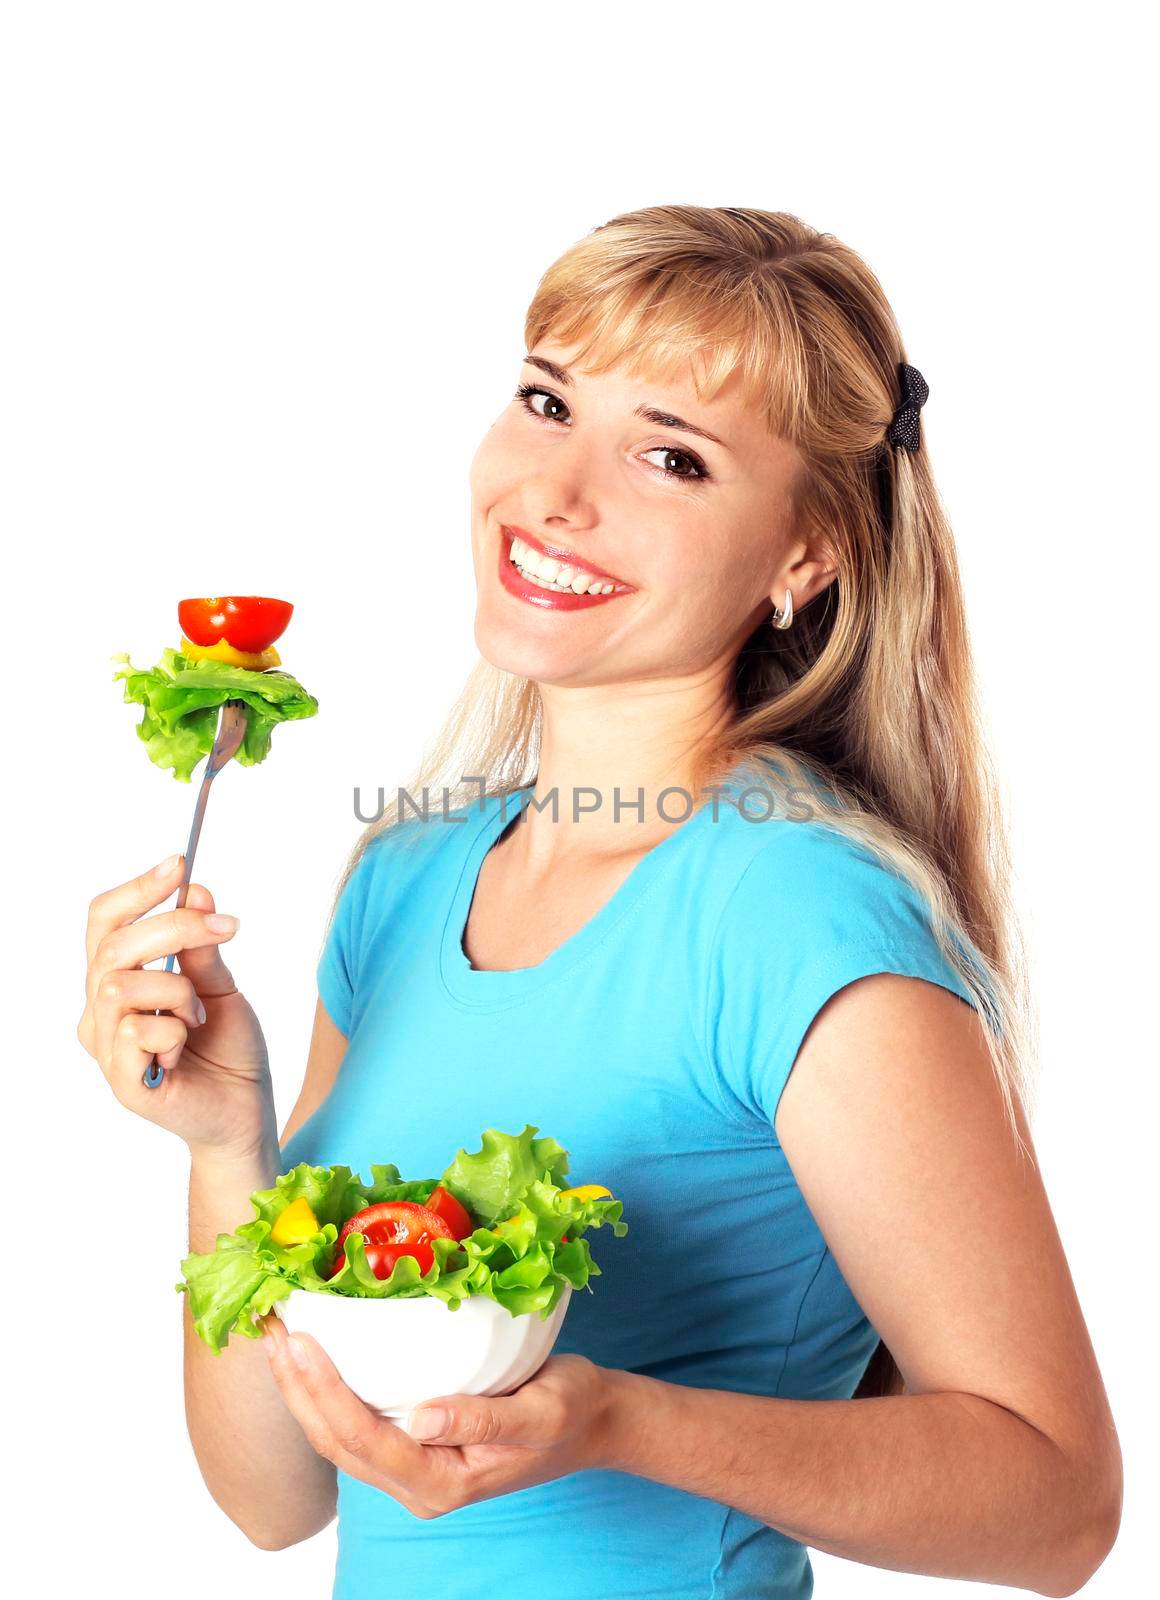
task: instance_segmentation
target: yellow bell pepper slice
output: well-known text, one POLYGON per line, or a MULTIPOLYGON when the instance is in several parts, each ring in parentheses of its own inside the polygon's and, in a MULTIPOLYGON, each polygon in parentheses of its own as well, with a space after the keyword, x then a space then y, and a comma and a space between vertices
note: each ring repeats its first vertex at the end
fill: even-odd
POLYGON ((301 1197, 287 1206, 274 1223, 270 1235, 271 1242, 283 1246, 291 1246, 304 1243, 322 1230, 306 1199, 301 1197))
POLYGON ((191 660, 205 659, 234 665, 257 671, 281 665, 280 655, 272 645, 261 652, 247 652, 236 649, 223 638, 208 646, 198 645, 183 635, 180 642, 180 652, 191 660))
MULTIPOLYGON (((613 1198, 610 1190, 603 1186, 597 1185, 585 1185, 560 1191, 560 1198, 572 1197, 584 1202, 604 1197, 613 1198)), ((501 1223, 488 1230, 499 1235, 505 1223, 501 1223)), ((509 1223, 514 1219, 507 1219, 509 1223)))

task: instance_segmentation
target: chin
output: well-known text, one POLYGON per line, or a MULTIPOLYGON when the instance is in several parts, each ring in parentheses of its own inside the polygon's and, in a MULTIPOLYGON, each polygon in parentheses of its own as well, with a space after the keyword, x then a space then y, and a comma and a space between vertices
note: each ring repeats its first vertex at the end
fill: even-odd
POLYGON ((529 636, 529 632, 509 624, 501 626, 481 608, 477 611, 474 630, 475 643, 480 655, 494 667, 511 675, 544 684, 576 684, 586 681, 585 668, 591 668, 592 662, 575 660, 575 649, 563 649, 559 641, 539 640, 529 636))

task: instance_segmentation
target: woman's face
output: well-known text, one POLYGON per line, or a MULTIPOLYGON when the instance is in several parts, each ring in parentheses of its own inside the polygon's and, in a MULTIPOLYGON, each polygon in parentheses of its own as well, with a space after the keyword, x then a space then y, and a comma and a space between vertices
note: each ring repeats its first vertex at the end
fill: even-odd
POLYGON ((663 389, 617 370, 594 376, 572 367, 568 350, 543 340, 530 355, 551 365, 552 371, 526 360, 518 380, 535 391, 511 401, 485 435, 471 463, 472 541, 477 586, 476 645, 493 666, 539 682, 574 686, 694 674, 728 666, 752 630, 791 587, 797 609, 827 580, 788 525, 789 496, 799 459, 794 448, 768 434, 762 419, 739 404, 734 378, 710 405, 697 398, 691 382, 663 389), (540 577, 521 576, 511 557, 514 537, 520 564, 531 564, 540 577), (614 592, 592 597, 585 573, 614 592), (640 414, 649 408, 672 421, 640 414))

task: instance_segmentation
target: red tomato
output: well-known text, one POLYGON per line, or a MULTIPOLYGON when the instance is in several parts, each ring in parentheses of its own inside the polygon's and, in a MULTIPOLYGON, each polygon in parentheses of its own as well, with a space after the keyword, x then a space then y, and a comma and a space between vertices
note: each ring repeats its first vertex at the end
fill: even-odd
POLYGON ((425 1203, 426 1207, 444 1220, 449 1226, 454 1237, 461 1241, 472 1233, 475 1227, 467 1209, 447 1190, 439 1184, 433 1191, 425 1203))
POLYGON ((378 1245, 370 1244, 365 1246, 366 1259, 374 1276, 382 1281, 389 1278, 399 1257, 404 1253, 398 1245, 378 1245))
POLYGON ((293 609, 292 603, 262 596, 226 596, 185 599, 178 603, 179 622, 185 636, 196 645, 209 646, 223 639, 238 651, 260 653, 274 643, 287 628, 293 609))
POLYGON ((434 1261, 432 1239, 453 1237, 451 1229, 442 1217, 416 1202, 402 1200, 372 1205, 353 1215, 343 1226, 336 1243, 334 1270, 339 1270, 344 1260, 344 1244, 350 1233, 359 1232, 365 1240, 368 1263, 377 1279, 388 1278, 400 1255, 411 1255, 417 1260, 422 1274, 429 1271, 434 1261))

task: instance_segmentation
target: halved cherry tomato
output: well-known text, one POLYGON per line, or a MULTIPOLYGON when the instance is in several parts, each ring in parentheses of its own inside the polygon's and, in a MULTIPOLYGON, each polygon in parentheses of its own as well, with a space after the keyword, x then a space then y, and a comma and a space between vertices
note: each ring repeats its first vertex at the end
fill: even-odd
POLYGON ((367 1244, 365 1248, 365 1256, 368 1264, 375 1277, 384 1281, 390 1277, 400 1256, 405 1253, 399 1245, 381 1245, 367 1244))
POLYGON ((429 1271, 434 1261, 433 1238, 453 1238, 452 1230, 442 1216, 415 1202, 402 1200, 371 1205, 356 1213, 346 1221, 338 1237, 332 1275, 343 1266, 345 1239, 355 1231, 363 1235, 367 1259, 374 1275, 381 1280, 389 1277, 399 1256, 410 1255, 416 1259, 423 1274, 429 1271))
POLYGON ((475 1226, 466 1208, 443 1186, 437 1185, 425 1203, 426 1207, 444 1220, 449 1226, 454 1237, 461 1241, 473 1232, 475 1226))
POLYGON ((259 596, 225 596, 183 599, 178 604, 179 622, 184 633, 195 645, 210 646, 223 639, 237 650, 258 655, 283 634, 291 618, 294 604, 282 600, 259 596))

